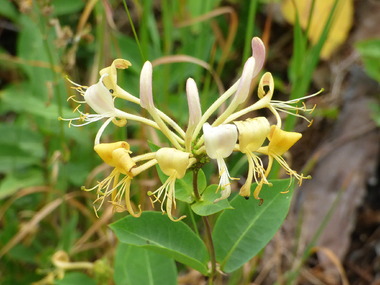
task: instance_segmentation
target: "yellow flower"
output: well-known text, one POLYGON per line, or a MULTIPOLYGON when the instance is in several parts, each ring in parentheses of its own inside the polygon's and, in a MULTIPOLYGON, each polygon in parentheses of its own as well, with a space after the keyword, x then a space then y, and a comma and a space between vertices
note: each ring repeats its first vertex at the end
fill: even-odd
POLYGON ((89 189, 83 188, 86 191, 90 191, 97 189, 98 198, 93 203, 100 202, 100 206, 95 210, 98 211, 107 197, 111 196, 111 202, 113 205, 115 210, 120 211, 127 210, 132 216, 139 217, 141 214, 141 208, 139 205, 139 212, 135 213, 130 200, 130 186, 133 175, 131 171, 135 166, 136 164, 130 156, 131 151, 128 143, 123 141, 112 143, 103 143, 95 145, 94 149, 102 159, 106 163, 114 168, 110 175, 100 182, 94 187, 89 189), (121 174, 125 177, 120 178, 121 174))
POLYGON ((295 177, 298 181, 299 185, 301 185, 303 179, 309 179, 310 177, 306 177, 297 173, 296 171, 292 170, 288 164, 282 156, 285 153, 302 137, 302 133, 284 131, 277 126, 276 125, 272 125, 268 136, 269 142, 268 146, 259 148, 258 152, 268 155, 269 160, 268 162, 268 166, 266 171, 266 175, 268 175, 272 167, 274 159, 276 160, 287 173, 291 177, 295 177))
MULTIPOLYGON (((245 183, 242 187, 239 194, 244 197, 250 197, 250 190, 253 178, 258 185, 269 184, 266 178, 265 174, 265 170, 261 159, 254 153, 261 147, 269 133, 270 129, 270 125, 268 121, 265 117, 256 117, 258 118, 248 119, 244 121, 238 121, 234 122, 238 129, 239 137, 239 148, 242 153, 246 154, 248 161, 249 166, 248 175, 245 183)), ((254 198, 259 199, 257 191, 254 191, 254 198)))
POLYGON ((160 168, 165 175, 169 176, 163 185, 153 192, 148 193, 149 196, 154 196, 155 198, 152 203, 159 201, 161 202, 161 208, 162 212, 166 212, 169 218, 173 221, 179 221, 187 216, 182 216, 177 219, 173 218, 172 213, 173 206, 176 207, 175 194, 175 185, 176 179, 180 179, 184 177, 186 171, 193 161, 190 157, 190 154, 173 148, 160 148, 156 153, 156 159, 160 168), (164 205, 166 202, 166 210, 164 210, 164 205))

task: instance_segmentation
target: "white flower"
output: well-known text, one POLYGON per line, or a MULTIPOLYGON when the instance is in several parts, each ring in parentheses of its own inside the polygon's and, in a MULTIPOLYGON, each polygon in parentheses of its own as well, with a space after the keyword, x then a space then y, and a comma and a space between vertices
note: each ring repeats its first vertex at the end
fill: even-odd
POLYGON ((104 86, 103 81, 104 76, 105 78, 109 74, 103 74, 97 83, 91 86, 85 91, 84 95, 84 99, 87 104, 97 113, 103 117, 109 117, 113 115, 115 111, 114 101, 112 95, 108 89, 104 86))
POLYGON ((215 200, 215 202, 228 198, 231 192, 230 179, 232 179, 229 174, 227 167, 225 163, 224 158, 230 156, 234 149, 237 139, 238 135, 236 126, 232 124, 218 125, 220 126, 214 127, 210 126, 207 122, 203 125, 204 141, 207 155, 211 158, 217 160, 218 167, 220 178, 219 186, 218 189, 221 188, 221 197, 215 200))
POLYGON ((84 101, 78 101, 74 100, 75 102, 88 104, 97 114, 92 114, 84 113, 78 109, 81 106, 79 105, 76 109, 80 115, 79 117, 68 119, 58 118, 65 121, 69 121, 69 126, 79 127, 87 125, 105 118, 108 118, 99 129, 95 139, 95 145, 100 144, 100 138, 103 132, 110 122, 113 121, 116 125, 120 126, 124 126, 126 123, 125 113, 115 108, 113 96, 103 83, 103 79, 109 75, 107 74, 103 74, 97 83, 92 85, 88 87, 81 86, 74 83, 78 87, 74 88, 84 97, 84 101), (77 124, 73 124, 72 121, 79 121, 83 123, 77 124), (121 120, 116 120, 116 118, 121 118, 121 120))

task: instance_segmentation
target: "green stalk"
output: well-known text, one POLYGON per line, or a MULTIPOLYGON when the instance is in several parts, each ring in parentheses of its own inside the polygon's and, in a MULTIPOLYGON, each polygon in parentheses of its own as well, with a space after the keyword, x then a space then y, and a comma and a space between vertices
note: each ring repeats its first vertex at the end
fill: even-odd
POLYGON ((141 57, 144 62, 146 59, 145 55, 142 49, 140 44, 139 37, 137 35, 134 24, 130 15, 128 6, 127 5, 125 0, 122 0, 123 2, 124 7, 127 14, 128 19, 130 23, 133 34, 136 42, 138 46, 141 57))
MULTIPOLYGON (((212 237, 212 230, 207 216, 202 216, 202 219, 205 226, 206 241, 206 245, 210 256, 211 266, 211 270, 210 275, 208 280, 208 284, 211 285, 214 283, 214 279, 216 278, 216 259, 215 250, 212 237)), ((201 198, 199 193, 198 184, 198 177, 199 169, 197 168, 193 170, 193 189, 196 200, 199 201, 201 198)))

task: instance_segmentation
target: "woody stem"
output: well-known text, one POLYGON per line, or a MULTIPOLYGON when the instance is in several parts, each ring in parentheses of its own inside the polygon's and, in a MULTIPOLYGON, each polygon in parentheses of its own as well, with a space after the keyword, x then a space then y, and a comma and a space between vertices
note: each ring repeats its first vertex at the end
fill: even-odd
MULTIPOLYGON (((212 233, 211 226, 210 224, 207 216, 202 216, 202 219, 205 226, 206 241, 206 245, 208 249, 209 254, 211 263, 211 272, 210 272, 208 284, 212 285, 216 276, 216 258, 214 244, 212 238, 212 233)), ((199 170, 200 169, 196 168, 193 171, 193 188, 196 200, 198 201, 201 199, 198 188, 198 174, 199 170)))

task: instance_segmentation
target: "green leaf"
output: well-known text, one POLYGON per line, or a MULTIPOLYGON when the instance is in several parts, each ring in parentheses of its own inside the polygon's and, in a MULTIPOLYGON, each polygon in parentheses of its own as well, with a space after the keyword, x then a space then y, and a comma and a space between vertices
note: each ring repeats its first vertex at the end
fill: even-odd
POLYGON ((43 137, 38 133, 36 131, 29 128, 23 127, 13 124, 4 124, 0 126, 0 172, 8 173, 21 168, 32 165, 40 165, 45 153, 43 142, 43 137))
POLYGON ((31 154, 20 149, 17 145, 13 145, 1 144, 0 147, 0 172, 10 173, 17 169, 20 169, 29 166, 33 165, 37 165, 41 163, 40 159, 31 155, 31 154))
POLYGON ((57 0, 55 0, 51 3, 53 4, 53 14, 54 16, 58 16, 70 14, 73 14, 80 11, 84 6, 85 2, 80 0, 78 1, 57 0))
MULTIPOLYGON (((231 205, 236 209, 233 210, 225 210, 217 219, 213 233, 213 237, 217 260, 222 270, 228 273, 237 269, 256 255, 273 237, 282 224, 288 212, 293 190, 286 193, 280 193, 292 189, 289 183, 289 179, 285 180, 272 180, 273 186, 271 187, 265 185, 261 191, 260 196, 264 201, 260 207, 258 201, 254 199, 247 200, 238 195, 231 201, 231 205)), ((252 190, 257 185, 252 184, 252 190)))
POLYGON ((197 214, 201 216, 208 216, 218 212, 225 209, 232 209, 231 205, 230 204, 227 199, 222 200, 216 203, 214 203, 215 199, 219 198, 221 194, 216 192, 218 185, 211 185, 206 188, 206 190, 202 193, 201 200, 202 201, 197 202, 192 205, 191 206, 192 210, 197 214))
POLYGON ((365 69, 369 76, 370 76, 374 79, 380 82, 380 40, 378 39, 374 39, 372 40, 368 40, 359 42, 355 45, 360 54, 362 58, 365 68, 365 69))
POLYGON ((122 243, 148 248, 160 253, 164 254, 201 272, 202 274, 207 275, 207 264, 209 260, 207 250, 203 242, 186 224, 181 221, 177 222, 172 222, 167 216, 157 212, 144 212, 138 219, 132 216, 128 216, 110 225, 111 228, 122 243))
MULTIPOLYGON (((47 119, 51 119, 58 124, 59 110, 58 105, 53 103, 48 104, 44 99, 36 97, 30 92, 31 88, 32 88, 31 83, 23 82, 25 83, 11 85, 1 91, 0 97, 1 105, 0 111, 4 113, 9 111, 13 111, 22 114, 30 114, 47 119)), ((68 118, 75 116, 71 110, 67 108, 63 108, 64 114, 68 114, 68 118)))
POLYGON ((14 21, 17 21, 17 17, 18 15, 17 10, 10 0, 0 0, 0 7, 1 7, 0 11, 0 15, 8 18, 14 21))
MULTIPOLYGON (((186 173, 186 175, 181 179, 177 179, 176 182, 175 186, 176 194, 176 199, 185 202, 189 204, 193 202, 194 201, 193 182, 193 173, 194 172, 190 171, 186 173)), ((198 173, 198 190, 200 193, 206 188, 207 184, 206 178, 204 172, 200 169, 198 173)))
POLYGON ((53 283, 56 285, 96 285, 96 282, 85 274, 78 272, 69 272, 71 273, 66 273, 63 279, 59 280, 57 280, 53 283))
POLYGON ((146 284, 154 285, 155 284, 160 285, 162 284, 173 285, 177 284, 177 272, 174 260, 172 259, 147 249, 126 244, 120 243, 116 250, 114 274, 114 280, 116 285, 123 285, 146 284))
POLYGON ((25 172, 16 172, 8 174, 0 183, 0 200, 11 195, 20 189, 27 187, 44 184, 44 176, 42 170, 30 169, 25 172))

